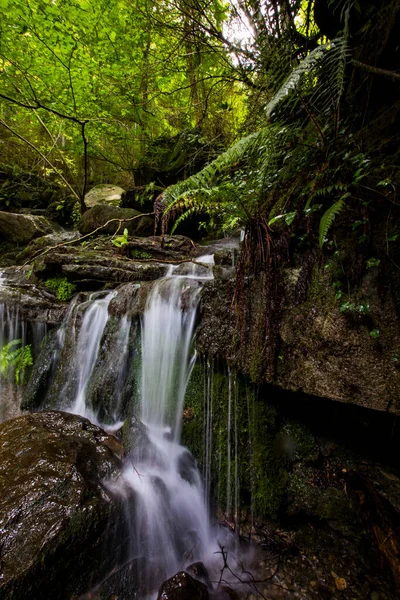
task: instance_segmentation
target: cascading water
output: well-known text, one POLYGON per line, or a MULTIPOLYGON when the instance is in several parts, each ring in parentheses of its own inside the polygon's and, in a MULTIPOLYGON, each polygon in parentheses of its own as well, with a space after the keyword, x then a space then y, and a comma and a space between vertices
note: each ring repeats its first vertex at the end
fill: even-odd
POLYGON ((96 422, 96 418, 91 408, 86 404, 86 391, 89 380, 94 368, 99 350, 101 340, 108 318, 108 307, 111 300, 114 296, 116 292, 111 292, 104 298, 96 299, 86 311, 84 315, 78 338, 76 355, 78 363, 78 386, 76 395, 70 411, 74 413, 89 418, 92 422, 96 422))
MULTIPOLYGON (((20 385, 23 380, 25 367, 22 367, 19 373, 17 368, 18 356, 25 349, 29 355, 35 359, 40 351, 40 344, 47 331, 47 324, 33 321, 28 323, 21 315, 20 307, 15 301, 6 303, 0 301, 0 422, 20 415, 21 393, 22 389, 20 385)), ((0 292, 8 289, 7 278, 3 272, 0 272, 0 292)))
POLYGON ((195 358, 191 350, 197 307, 199 299, 199 284, 188 276, 166 277, 156 283, 148 300, 142 322, 142 354, 141 417, 146 429, 141 441, 131 453, 123 476, 124 484, 135 491, 135 503, 131 555, 142 563, 142 588, 151 588, 181 569, 187 564, 210 557, 217 550, 210 524, 201 478, 191 454, 180 443, 181 418, 186 387, 195 358))

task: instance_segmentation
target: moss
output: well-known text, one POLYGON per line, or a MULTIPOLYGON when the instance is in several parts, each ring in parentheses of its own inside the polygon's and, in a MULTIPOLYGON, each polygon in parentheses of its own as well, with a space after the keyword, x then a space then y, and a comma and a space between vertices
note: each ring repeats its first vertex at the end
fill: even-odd
POLYGON ((151 254, 147 252, 134 249, 133 249, 129 251, 129 254, 130 258, 137 259, 151 259, 152 257, 152 255, 151 254))
POLYGON ((52 290, 55 294, 57 299, 61 301, 67 301, 71 299, 75 292, 76 286, 68 281, 65 277, 60 277, 58 276, 53 278, 47 279, 44 283, 45 286, 52 290))
POLYGON ((293 422, 289 422, 282 427, 279 438, 281 445, 285 452, 289 461, 296 461, 313 462, 317 460, 319 456, 319 448, 313 436, 305 427, 298 423, 293 422))
POLYGON ((208 364, 204 361, 196 364, 188 387, 184 414, 183 441, 198 459, 200 468, 205 475, 208 471, 211 478, 211 487, 215 504, 224 511, 232 514, 235 508, 240 512, 254 510, 259 517, 276 515, 284 497, 288 477, 284 460, 280 454, 276 443, 277 423, 277 415, 275 409, 268 406, 258 398, 253 387, 234 372, 230 374, 216 365, 208 364), (208 436, 208 464, 206 464, 206 445, 204 440, 207 429, 212 434, 208 436), (230 429, 227 425, 230 405, 230 429))

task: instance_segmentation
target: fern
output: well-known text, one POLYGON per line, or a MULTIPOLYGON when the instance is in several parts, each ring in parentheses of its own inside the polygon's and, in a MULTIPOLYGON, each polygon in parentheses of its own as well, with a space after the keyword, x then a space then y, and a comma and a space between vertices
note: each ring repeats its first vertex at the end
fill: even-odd
MULTIPOLYGON (((270 117, 272 113, 281 102, 293 91, 297 91, 303 81, 305 76, 310 74, 320 63, 324 54, 330 49, 330 44, 325 44, 317 47, 296 67, 293 70, 271 100, 270 100, 265 109, 267 117, 270 117)), ((295 103, 296 98, 292 99, 295 103)), ((289 108, 293 109, 293 105, 289 108)))
POLYGON ((342 198, 328 208, 325 212, 321 219, 319 227, 319 245, 321 249, 323 245, 328 232, 334 221, 337 214, 341 212, 345 204, 343 196, 342 198))
POLYGON ((30 345, 22 346, 22 339, 14 339, 2 347, 0 354, 0 374, 11 380, 14 374, 16 384, 19 385, 22 377, 26 369, 33 364, 33 360, 30 345))
POLYGON ((284 112, 291 113, 301 101, 308 113, 314 113, 325 116, 332 112, 337 116, 338 107, 345 88, 345 73, 350 55, 350 50, 348 42, 349 36, 349 8, 344 12, 344 31, 342 36, 326 44, 318 46, 296 67, 292 71, 283 84, 266 106, 266 113, 269 118, 273 112, 287 97, 287 101, 284 112))
POLYGON ((205 213, 212 217, 219 215, 219 230, 230 229, 233 222, 238 226, 244 226, 249 218, 262 211, 263 191, 275 181, 284 156, 287 151, 287 143, 296 133, 296 128, 273 124, 269 125, 240 140, 199 172, 186 180, 168 188, 164 194, 164 224, 169 217, 177 219, 172 232, 174 232, 178 224, 195 213, 205 213), (239 168, 243 166, 246 170, 246 175, 239 168))

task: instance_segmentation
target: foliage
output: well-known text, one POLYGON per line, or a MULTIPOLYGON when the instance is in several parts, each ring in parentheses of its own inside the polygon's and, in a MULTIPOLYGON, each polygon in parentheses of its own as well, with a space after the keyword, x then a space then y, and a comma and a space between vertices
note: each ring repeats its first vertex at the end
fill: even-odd
POLYGON ((106 3, 91 0, 56 3, 45 0, 34 0, 22 4, 16 0, 7 0, 0 4, 0 68, 3 74, 0 89, 0 132, 4 145, 4 160, 11 164, 17 160, 21 166, 60 183, 82 201, 91 176, 95 180, 129 178, 156 138, 174 135, 182 129, 197 126, 207 143, 216 137, 223 145, 225 139, 231 139, 237 124, 231 113, 240 114, 244 102, 233 94, 236 83, 229 57, 221 53, 223 42, 209 35, 202 39, 201 28, 209 19, 220 32, 226 13, 225 8, 215 0, 204 10, 197 28, 190 23, 186 4, 152 3, 147 0, 112 0, 106 3))
POLYGON ((324 214, 321 219, 319 227, 319 244, 321 248, 325 241, 328 232, 333 223, 336 216, 338 214, 343 210, 344 204, 344 196, 342 198, 329 207, 324 214))
POLYGON ((261 213, 265 210, 266 191, 272 187, 277 179, 288 144, 296 136, 296 131, 293 127, 271 124, 240 140, 199 172, 182 182, 168 188, 163 195, 164 208, 163 231, 165 231, 170 218, 177 218, 174 229, 183 220, 194 214, 205 214, 211 218, 211 226, 223 232, 243 227, 256 215, 261 213))
POLYGON ((76 286, 72 283, 71 283, 64 277, 58 276, 53 278, 48 279, 44 282, 45 286, 46 286, 52 290, 58 300, 63 301, 67 301, 71 299, 75 292, 76 286))
POLYGON ((129 229, 125 228, 122 236, 119 236, 111 240, 114 246, 118 248, 120 248, 128 244, 128 230, 129 229))
POLYGON ((22 381, 27 368, 33 364, 32 354, 30 345, 23 345, 21 339, 14 339, 2 347, 0 354, 0 374, 11 380, 13 377, 18 386, 22 381))

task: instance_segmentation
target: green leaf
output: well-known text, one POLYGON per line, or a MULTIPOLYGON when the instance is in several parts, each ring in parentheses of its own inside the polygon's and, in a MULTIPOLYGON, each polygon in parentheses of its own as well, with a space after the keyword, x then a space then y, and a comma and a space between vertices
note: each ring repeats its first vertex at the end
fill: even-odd
POLYGON ((375 339, 379 337, 380 333, 379 329, 375 329, 369 332, 370 337, 374 338, 375 339))
POLYGON ((285 216, 285 221, 288 226, 290 226, 294 219, 297 213, 296 211, 288 213, 285 216))
POLYGON ((270 226, 279 220, 285 217, 285 214, 281 214, 274 217, 268 222, 268 226, 270 226))
POLYGON ((116 39, 116 35, 117 35, 115 31, 113 31, 109 34, 111 35, 109 36, 111 41, 114 42, 116 39))
POLYGON ((328 232, 337 214, 341 212, 344 206, 344 201, 342 197, 341 199, 331 206, 324 214, 321 219, 319 229, 319 245, 321 249, 323 245, 328 232))
POLYGON ((380 259, 372 258, 371 258, 367 260, 366 264, 367 268, 369 268, 378 267, 380 264, 380 259))

